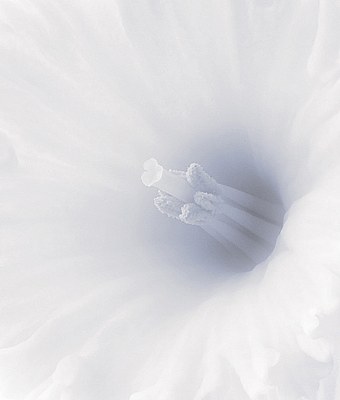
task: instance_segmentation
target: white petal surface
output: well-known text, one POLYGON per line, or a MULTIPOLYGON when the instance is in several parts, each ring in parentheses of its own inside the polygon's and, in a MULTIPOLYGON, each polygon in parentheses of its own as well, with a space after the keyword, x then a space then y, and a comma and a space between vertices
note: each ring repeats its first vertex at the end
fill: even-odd
POLYGON ((339 368, 340 178, 340 68, 340 8, 337 0, 201 0, 197 1, 107 0, 5 0, 0 3, 0 158, 1 203, 0 336, 0 399, 9 400, 235 400, 335 400, 340 397, 339 368), (283 204, 287 214, 275 248, 264 262, 246 271, 216 242, 197 227, 185 225, 158 213, 153 206, 153 194, 139 181, 144 160, 155 157, 169 168, 183 170, 194 161, 199 163, 220 182, 283 204))

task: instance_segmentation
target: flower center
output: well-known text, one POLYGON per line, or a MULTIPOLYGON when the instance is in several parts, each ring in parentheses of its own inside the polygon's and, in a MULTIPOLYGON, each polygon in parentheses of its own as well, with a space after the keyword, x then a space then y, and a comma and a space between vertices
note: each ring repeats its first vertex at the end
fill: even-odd
POLYGON ((274 247, 282 226, 284 211, 280 205, 272 203, 253 195, 219 183, 204 171, 199 164, 191 164, 186 172, 182 171, 166 170, 154 159, 150 159, 144 163, 144 172, 142 176, 142 181, 146 186, 158 188, 158 195, 153 202, 160 212, 187 224, 199 226, 222 245, 232 255, 237 257, 241 255, 245 256, 253 262, 258 263, 266 259, 274 247))

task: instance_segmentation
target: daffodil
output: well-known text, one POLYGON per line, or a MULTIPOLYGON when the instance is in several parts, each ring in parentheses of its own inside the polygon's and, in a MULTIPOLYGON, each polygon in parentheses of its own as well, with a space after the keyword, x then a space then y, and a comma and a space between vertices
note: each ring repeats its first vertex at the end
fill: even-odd
POLYGON ((5 0, 0 3, 0 163, 1 193, 0 344, 0 400, 337 400, 340 395, 339 365, 340 355, 340 244, 340 5, 338 0, 71 0, 5 0))

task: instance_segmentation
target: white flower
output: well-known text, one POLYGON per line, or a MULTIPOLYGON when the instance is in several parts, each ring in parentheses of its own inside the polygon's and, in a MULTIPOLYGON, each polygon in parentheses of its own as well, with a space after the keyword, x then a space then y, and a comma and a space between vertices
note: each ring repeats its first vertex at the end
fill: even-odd
POLYGON ((199 1, 106 0, 20 0, 0 3, 0 124, 1 200, 0 399, 9 400, 230 400, 336 400, 340 396, 339 366, 340 164, 340 93, 339 89, 340 9, 337 0, 225 0, 199 1), (160 214, 153 205, 153 193, 140 182, 142 162, 155 156, 167 168, 175 168, 186 173, 174 172, 175 185, 166 184, 155 205, 173 219, 160 214), (262 205, 280 204, 286 212, 276 222, 253 209, 231 203, 213 185, 223 185, 256 197, 262 205), (208 179, 196 187, 191 180, 195 172, 208 179), (210 180, 197 165, 201 165, 215 180, 210 180), (187 189, 190 197, 180 198, 187 189))

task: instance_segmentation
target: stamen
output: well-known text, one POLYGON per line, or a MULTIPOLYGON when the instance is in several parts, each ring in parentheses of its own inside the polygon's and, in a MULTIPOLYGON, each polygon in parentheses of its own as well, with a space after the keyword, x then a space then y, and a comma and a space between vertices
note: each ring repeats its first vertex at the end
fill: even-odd
POLYGON ((204 171, 199 164, 191 164, 186 172, 166 170, 153 158, 144 163, 145 171, 142 176, 143 183, 147 186, 152 186, 159 189, 159 195, 155 198, 154 202, 159 211, 169 216, 187 224, 199 226, 211 236, 219 242, 231 253, 235 255, 240 252, 255 262, 262 261, 268 253, 268 245, 274 245, 281 228, 279 224, 283 215, 283 210, 279 205, 271 203, 239 190, 218 183, 204 171))
POLYGON ((167 215, 168 217, 173 218, 179 219, 179 215, 181 214, 181 209, 184 204, 185 203, 181 201, 174 197, 163 192, 159 191, 159 195, 154 199, 154 203, 158 210, 162 213, 167 215))
POLYGON ((201 207, 214 213, 215 217, 223 222, 225 220, 224 216, 228 217, 262 239, 269 243, 274 244, 277 237, 280 231, 280 227, 276 225, 249 213, 242 209, 236 207, 227 201, 223 202, 222 198, 209 193, 197 192, 194 196, 195 202, 201 206, 201 207))

